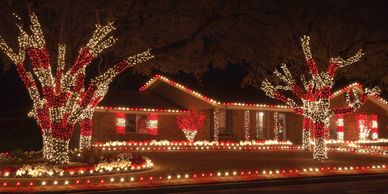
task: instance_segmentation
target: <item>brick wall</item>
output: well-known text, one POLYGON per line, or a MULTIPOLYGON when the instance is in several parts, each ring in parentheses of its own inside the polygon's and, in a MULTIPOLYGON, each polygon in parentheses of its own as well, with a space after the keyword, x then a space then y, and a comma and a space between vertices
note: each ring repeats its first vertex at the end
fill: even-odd
POLYGON ((288 113, 290 112, 284 114, 286 114, 286 134, 287 140, 289 140, 295 144, 301 144, 302 140, 302 133, 303 117, 294 113, 288 113))
MULTIPOLYGON (((286 140, 290 140, 294 143, 301 143, 302 139, 302 123, 303 117, 295 114, 287 112, 288 113, 284 113, 286 118, 285 117, 286 127, 286 140)), ((250 136, 252 140, 256 139, 256 112, 264 112, 264 139, 274 139, 274 133, 273 131, 274 127, 274 112, 270 111, 250 111, 250 136)), ((233 116, 233 137, 235 141, 245 140, 244 123, 244 110, 232 110, 233 116)))
MULTIPOLYGON (((128 141, 132 140, 136 141, 149 140, 186 140, 186 139, 182 131, 178 128, 176 120, 176 115, 170 115, 164 114, 158 116, 158 135, 156 136, 145 134, 137 133, 133 133, 117 134, 115 128, 116 118, 114 113, 106 112, 95 112, 93 119, 94 124, 93 139, 92 137, 93 142, 100 141, 98 142, 115 141, 128 141)), ((199 130, 195 140, 210 140, 210 111, 202 111, 205 113, 206 117, 203 129, 199 130)))

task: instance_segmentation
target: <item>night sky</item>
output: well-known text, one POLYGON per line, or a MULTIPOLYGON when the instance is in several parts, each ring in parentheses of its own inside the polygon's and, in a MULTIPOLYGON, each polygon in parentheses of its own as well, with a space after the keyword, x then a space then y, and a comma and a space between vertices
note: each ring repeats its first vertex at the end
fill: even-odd
MULTIPOLYGON (((118 77, 112 85, 111 90, 117 89, 136 90, 156 73, 164 75, 204 94, 221 101, 266 102, 270 101, 258 87, 265 76, 271 78, 271 72, 282 62, 286 62, 296 77, 304 73, 306 67, 298 38, 306 33, 312 37, 312 49, 320 67, 326 67, 328 60, 339 55, 348 58, 359 49, 365 49, 365 57, 358 63, 349 68, 341 69, 337 77, 336 90, 356 80, 368 86, 378 85, 383 91, 382 96, 387 97, 388 69, 386 62, 388 57, 388 1, 295 1, 177 1, 38 1, 0 1, 0 35, 16 47, 16 28, 14 24, 18 22, 12 14, 13 12, 22 17, 22 24, 27 22, 28 11, 36 12, 43 27, 50 53, 54 56, 51 60, 55 61, 57 42, 66 42, 70 47, 68 61, 73 61, 80 46, 86 42, 96 22, 103 23, 109 20, 115 20, 116 31, 114 35, 119 39, 119 43, 103 53, 102 57, 92 63, 87 75, 91 77, 115 61, 146 48, 154 48, 160 51, 154 61, 127 71, 118 77)), ((2 138, 21 136, 35 140, 30 142, 40 142, 39 130, 33 120, 25 117, 31 106, 31 101, 14 67, 2 52, 0 59, 2 70, 0 74, 0 125, 2 138)))

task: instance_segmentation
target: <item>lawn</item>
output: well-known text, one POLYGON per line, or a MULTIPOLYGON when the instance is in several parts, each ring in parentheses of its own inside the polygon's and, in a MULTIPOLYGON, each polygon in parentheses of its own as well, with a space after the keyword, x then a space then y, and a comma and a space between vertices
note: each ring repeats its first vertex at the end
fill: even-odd
POLYGON ((159 152, 142 152, 141 154, 148 157, 154 161, 155 166, 154 170, 145 172, 146 175, 160 175, 182 173, 194 173, 212 171, 253 170, 260 170, 289 169, 317 167, 352 166, 373 165, 384 164, 388 161, 386 157, 365 155, 340 152, 328 152, 329 160, 324 162, 316 161, 312 159, 312 153, 308 152, 294 151, 290 150, 284 151, 209 151, 189 152, 181 151, 159 152))

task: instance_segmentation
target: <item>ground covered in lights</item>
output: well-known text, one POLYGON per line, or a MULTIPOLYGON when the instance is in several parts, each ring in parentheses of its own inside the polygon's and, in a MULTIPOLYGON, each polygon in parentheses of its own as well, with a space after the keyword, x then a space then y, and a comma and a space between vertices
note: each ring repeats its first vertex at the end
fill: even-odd
POLYGON ((0 183, 9 182, 4 186, 0 187, 0 192, 51 191, 60 191, 99 190, 165 186, 174 185, 242 181, 300 177, 321 176, 348 174, 379 173, 388 173, 387 161, 387 157, 379 155, 368 155, 351 152, 345 152, 329 151, 329 160, 324 162, 314 161, 311 152, 303 152, 295 149, 293 150, 241 150, 225 151, 219 150, 207 151, 203 150, 199 151, 191 150, 157 151, 140 151, 141 155, 149 157, 155 164, 153 169, 147 171, 115 174, 110 175, 98 176, 66 178, 52 178, 24 179, 19 186, 17 182, 0 178, 0 183))

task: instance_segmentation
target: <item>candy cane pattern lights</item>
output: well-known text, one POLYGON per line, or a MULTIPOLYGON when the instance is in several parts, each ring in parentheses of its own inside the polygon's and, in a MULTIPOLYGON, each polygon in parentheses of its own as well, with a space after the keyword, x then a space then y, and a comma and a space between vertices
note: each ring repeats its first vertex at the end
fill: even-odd
POLYGON ((112 22, 105 25, 96 25, 96 29, 90 39, 85 46, 80 49, 75 61, 73 65, 68 65, 69 69, 65 70, 66 45, 60 43, 58 46, 57 68, 54 74, 49 54, 41 26, 36 15, 33 12, 30 16, 31 25, 29 34, 24 30, 22 26, 17 25, 19 32, 18 40, 19 44, 19 48, 18 52, 14 52, 0 36, 0 48, 11 60, 16 66, 17 71, 25 86, 32 100, 33 105, 29 115, 35 118, 41 130, 43 139, 43 154, 45 159, 52 163, 59 164, 69 163, 68 151, 68 145, 76 123, 83 120, 82 124, 85 128, 81 135, 81 144, 90 145, 90 136, 92 128, 90 118, 86 114, 93 112, 97 104, 102 100, 106 93, 109 85, 117 75, 126 69, 137 64, 142 63, 153 58, 150 49, 138 54, 128 57, 114 65, 102 74, 91 79, 89 83, 85 81, 85 71, 87 66, 103 51, 107 48, 111 47, 116 41, 115 37, 108 35, 115 29, 112 22), (32 63, 31 68, 27 69, 24 64, 26 53, 32 63))
POLYGON ((125 133, 126 123, 126 115, 123 113, 120 112, 115 114, 116 116, 116 123, 115 127, 117 135, 118 134, 123 134, 125 133))
POLYGON ((359 136, 359 140, 367 140, 369 136, 370 132, 370 126, 367 119, 367 115, 361 114, 359 114, 358 116, 358 120, 359 136))
POLYGON ((152 135, 157 135, 158 133, 158 115, 154 113, 150 113, 152 114, 148 114, 147 129, 147 134, 152 135))
POLYGON ((304 74, 301 78, 302 87, 297 83, 299 83, 292 75, 285 64, 281 64, 281 71, 275 70, 274 74, 281 80, 282 84, 274 86, 266 78, 262 84, 262 88, 267 96, 281 101, 285 103, 294 110, 294 112, 312 120, 314 126, 313 131, 315 141, 314 148, 313 158, 317 160, 327 160, 327 151, 325 141, 325 130, 328 126, 329 122, 327 122, 333 115, 351 113, 360 107, 366 100, 368 96, 378 95, 380 89, 376 88, 370 90, 366 88, 361 97, 360 97, 355 89, 348 91, 346 97, 347 108, 332 108, 330 105, 330 97, 333 95, 331 91, 334 84, 334 77, 338 69, 348 66, 360 60, 363 55, 362 50, 358 51, 355 55, 345 60, 340 57, 332 58, 326 70, 319 72, 314 58, 311 52, 310 43, 310 37, 304 35, 301 39, 302 47, 307 65, 309 70, 309 80, 304 74), (286 91, 290 91, 302 103, 297 103, 294 99, 287 97, 283 92, 286 91))
POLYGON ((378 115, 374 114, 370 116, 371 127, 372 137, 373 140, 377 140, 378 138, 378 125, 377 116, 378 115))
POLYGON ((342 114, 339 114, 335 117, 337 117, 336 126, 337 124, 337 140, 340 141, 344 141, 344 119, 342 114))

